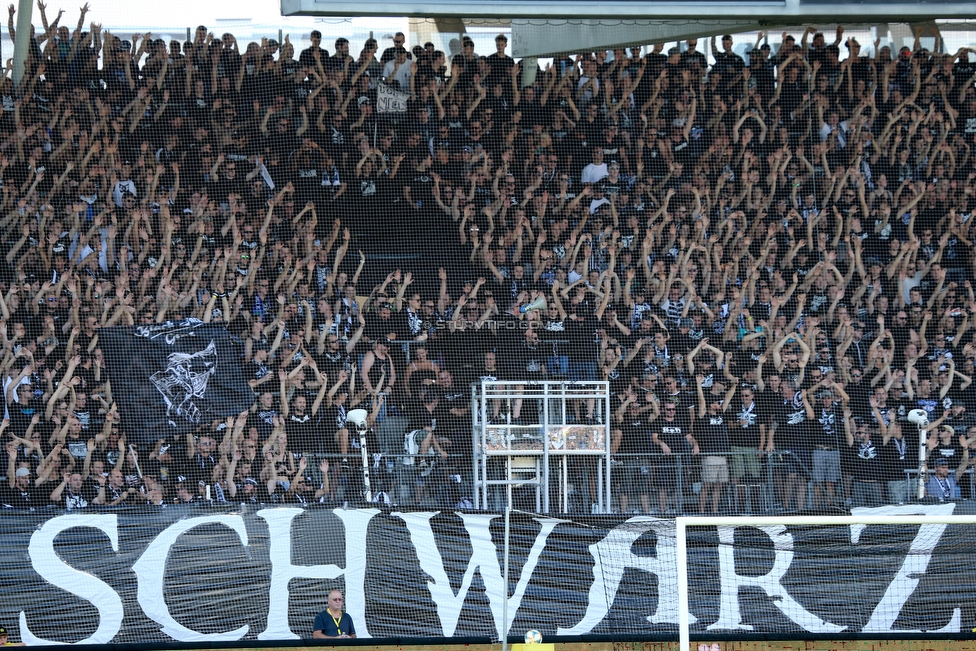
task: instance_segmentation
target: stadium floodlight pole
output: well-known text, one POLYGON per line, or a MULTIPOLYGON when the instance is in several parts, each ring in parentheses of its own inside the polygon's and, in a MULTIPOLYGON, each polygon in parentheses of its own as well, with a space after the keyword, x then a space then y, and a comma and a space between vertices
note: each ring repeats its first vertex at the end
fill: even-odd
POLYGON ((17 31, 14 44, 13 81, 15 89, 19 88, 26 71, 26 63, 29 53, 31 34, 32 9, 33 5, 32 0, 19 0, 18 4, 17 31))
POLYGON ((508 501, 505 512, 504 525, 503 581, 503 595, 502 640, 502 651, 508 651, 508 609, 509 597, 508 593, 509 585, 509 550, 510 528, 511 497, 512 493, 510 483, 507 487, 508 501))
POLYGON ((890 524, 923 525, 951 524, 956 525, 976 525, 976 515, 854 515, 850 516, 710 516, 680 516, 675 518, 676 531, 675 538, 677 557, 679 640, 679 651, 690 651, 690 631, 687 554, 687 526, 705 526, 754 527, 778 525, 808 526, 859 525, 881 525, 890 524))

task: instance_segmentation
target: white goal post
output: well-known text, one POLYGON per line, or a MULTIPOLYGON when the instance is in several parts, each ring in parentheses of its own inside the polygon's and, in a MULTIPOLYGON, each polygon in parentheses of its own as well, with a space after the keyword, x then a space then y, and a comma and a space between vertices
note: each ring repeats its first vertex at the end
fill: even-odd
POLYGON ((841 525, 845 526, 866 525, 940 525, 944 524, 961 525, 976 525, 976 515, 891 515, 811 516, 754 516, 726 517, 692 516, 676 518, 676 542, 678 593, 679 651, 691 651, 688 574, 687 553, 687 527, 757 527, 777 525, 794 526, 828 526, 841 525))

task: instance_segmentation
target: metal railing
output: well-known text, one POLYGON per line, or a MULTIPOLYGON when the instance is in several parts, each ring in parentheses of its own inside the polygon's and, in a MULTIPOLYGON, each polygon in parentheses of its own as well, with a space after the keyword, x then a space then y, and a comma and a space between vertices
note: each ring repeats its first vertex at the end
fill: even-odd
POLYGON ((472 409, 474 500, 476 508, 502 508, 513 503, 513 489, 530 488, 529 507, 545 514, 556 510, 569 513, 571 498, 575 500, 579 489, 588 495, 582 498, 595 512, 606 513, 610 508, 610 394, 607 382, 538 381, 496 380, 474 384, 471 391, 472 409), (583 486, 577 486, 571 481, 579 470, 584 478, 583 486))

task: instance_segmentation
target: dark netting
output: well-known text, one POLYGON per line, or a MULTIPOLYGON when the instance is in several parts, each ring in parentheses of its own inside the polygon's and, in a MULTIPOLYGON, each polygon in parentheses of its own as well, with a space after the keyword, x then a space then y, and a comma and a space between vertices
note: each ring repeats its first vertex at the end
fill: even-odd
MULTIPOLYGON (((731 37, 517 62, 506 54, 507 37, 461 37, 449 47, 339 35, 243 41, 199 27, 184 43, 142 35, 126 41, 81 17, 74 29, 47 20, 42 6, 19 87, 7 76, 0 85, 0 335, 5 410, 0 455, 0 534, 17 538, 6 550, 21 566, 30 523, 62 512, 95 518, 126 507, 117 554, 106 530, 64 533, 89 573, 82 602, 46 587, 26 620, 63 608, 112 625, 85 605, 103 590, 95 575, 132 599, 132 557, 173 517, 164 508, 321 507, 366 517, 360 507, 484 515, 511 505, 524 511, 592 515, 764 514, 967 501, 973 497, 974 393, 973 209, 976 204, 976 67, 967 48, 948 55, 937 32, 897 51, 877 41, 868 56, 855 38, 807 30, 772 47, 762 38, 741 58, 731 37)), ((195 535, 172 547, 182 571, 165 573, 166 602, 193 598, 184 623, 155 620, 167 635, 183 626, 210 636, 264 630, 251 616, 197 607, 204 598, 262 604, 237 592, 252 576, 197 573, 195 535)), ((622 629, 637 634, 676 623, 629 569, 619 584, 622 629)), ((499 622, 459 604, 440 613, 466 635, 500 635, 499 622)), ((242 531, 218 523, 207 529, 230 567, 249 557, 242 531)), ((593 599, 577 566, 552 560, 550 595, 572 573, 571 600, 593 599)), ((556 527, 545 549, 585 556, 594 531, 581 527, 573 539, 556 527)), ((38 635, 67 642, 93 633, 38 620, 38 635)), ((631 554, 651 558, 662 533, 640 533, 631 554)), ((426 595, 422 570, 391 586, 426 595)), ((373 624, 384 635, 396 631, 400 611, 389 611, 373 624)), ((522 614, 526 629, 554 631, 544 620, 522 614)), ((852 591, 874 585, 851 568, 852 591)), ((584 633, 617 620, 612 607, 584 633)), ((433 635, 429 618, 409 633, 433 635)), ((43 566, 70 574, 52 555, 43 566)))

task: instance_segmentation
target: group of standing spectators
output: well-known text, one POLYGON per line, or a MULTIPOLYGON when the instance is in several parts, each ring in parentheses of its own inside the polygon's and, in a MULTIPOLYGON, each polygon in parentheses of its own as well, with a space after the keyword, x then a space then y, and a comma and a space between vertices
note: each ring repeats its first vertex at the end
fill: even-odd
POLYGON ((343 37, 328 52, 318 31, 300 53, 287 38, 239 44, 233 34, 214 35, 201 25, 185 44, 137 34, 127 40, 85 21, 86 4, 74 29, 40 12, 22 84, 2 80, 0 131, 0 332, 6 412, 2 427, 6 507, 160 504, 204 500, 305 504, 336 501, 361 481, 361 441, 346 414, 364 408, 372 426, 368 448, 374 477, 406 450, 420 458, 398 502, 464 504, 471 484, 472 422, 533 424, 539 416, 529 400, 493 401, 488 413, 472 416, 469 385, 484 380, 604 380, 610 384, 611 414, 591 400, 572 406, 573 421, 610 427, 615 509, 665 513, 684 508, 684 487, 697 486, 699 509, 718 512, 760 483, 782 510, 905 502, 917 497, 920 444, 909 412, 924 409, 929 495, 941 500, 970 497, 965 479, 976 440, 976 405, 970 388, 976 357, 972 218, 976 200, 976 63, 969 48, 946 54, 936 33, 934 49, 874 45, 870 56, 838 26, 833 43, 811 28, 771 49, 762 33, 743 61, 728 35, 680 44, 567 55, 531 71, 507 55, 504 34, 487 57, 465 36, 454 53, 407 43, 403 33, 381 54, 373 38, 354 56, 343 37), (256 394, 253 409, 148 447, 131 446, 110 386, 98 329, 189 318, 225 323, 239 345, 241 367, 256 394), (380 83, 410 93, 406 111, 393 117, 375 112, 380 83))

